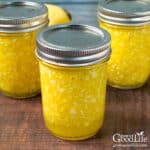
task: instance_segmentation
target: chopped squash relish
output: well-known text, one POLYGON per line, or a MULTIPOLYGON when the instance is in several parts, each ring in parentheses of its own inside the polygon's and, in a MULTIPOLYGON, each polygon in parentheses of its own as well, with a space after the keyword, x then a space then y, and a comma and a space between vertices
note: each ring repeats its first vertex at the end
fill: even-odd
POLYGON ((6 95, 16 98, 24 98, 33 96, 39 93, 40 91, 40 82, 39 77, 38 62, 36 59, 35 54, 36 44, 35 42, 37 31, 33 31, 35 32, 23 33, 12 34, 4 33, 0 33, 0 91, 6 95))
POLYGON ((150 25, 141 26, 137 27, 131 27, 112 25, 107 23, 101 22, 100 21, 100 26, 105 29, 111 34, 112 40, 112 53, 111 58, 108 63, 108 83, 112 86, 121 88, 125 89, 136 88, 141 86, 148 80, 150 73, 150 36, 149 38, 150 32, 150 25))
POLYGON ((49 130, 55 135, 61 138, 71 140, 76 140, 85 139, 92 136, 99 130, 102 125, 103 121, 105 104, 106 80, 106 62, 90 66, 78 68, 71 68, 55 67, 51 65, 40 62, 41 82, 42 89, 43 109, 44 114, 45 122, 49 130))

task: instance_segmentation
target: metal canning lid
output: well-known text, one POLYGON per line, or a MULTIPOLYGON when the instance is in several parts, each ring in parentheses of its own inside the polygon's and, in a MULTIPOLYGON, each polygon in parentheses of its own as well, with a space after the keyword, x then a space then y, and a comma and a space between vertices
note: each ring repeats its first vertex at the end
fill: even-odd
POLYGON ((75 67, 82 66, 86 66, 98 63, 99 62, 103 62, 109 59, 111 51, 110 44, 110 36, 108 32, 102 29, 98 29, 98 28, 86 25, 76 25, 71 24, 67 25, 61 25, 53 27, 50 27, 44 30, 38 34, 37 39, 37 47, 36 54, 39 59, 50 64, 61 66, 75 67))
POLYGON ((125 26, 140 26, 145 25, 150 23, 150 0, 100 0, 100 2, 98 8, 98 18, 103 21, 108 23, 125 26))
POLYGON ((0 32, 10 33, 23 32, 32 31, 43 27, 47 25, 48 23, 48 12, 47 7, 42 4, 34 2, 25 1, 21 1, 13 2, 5 1, 7 2, 0 2, 0 32))

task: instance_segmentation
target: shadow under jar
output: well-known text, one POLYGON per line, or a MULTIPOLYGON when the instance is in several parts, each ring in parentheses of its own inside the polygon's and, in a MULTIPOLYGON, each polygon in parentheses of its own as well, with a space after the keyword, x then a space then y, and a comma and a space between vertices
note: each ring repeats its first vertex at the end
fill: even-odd
POLYGON ((37 95, 40 91, 40 84, 38 62, 35 57, 36 41, 36 36, 39 31, 43 28, 47 26, 48 24, 47 8, 43 5, 38 3, 25 1, 27 2, 1 2, 0 5, 0 91, 5 95, 15 98, 24 98, 31 97, 37 95))
POLYGON ((42 94, 42 100, 44 117, 46 125, 51 132, 56 136, 63 139, 70 140, 79 140, 86 139, 96 134, 96 133, 101 127, 103 122, 105 106, 106 84, 107 79, 106 74, 107 61, 110 55, 110 36, 105 30, 101 30, 94 27, 83 25, 64 25, 60 26, 52 27, 42 31, 37 38, 37 49, 36 53, 39 60, 42 94))
POLYGON ((148 80, 150 73, 150 0, 131 0, 133 1, 125 0, 119 0, 113 1, 109 0, 107 1, 101 1, 98 8, 98 19, 100 26, 105 29, 111 34, 112 42, 112 54, 110 59, 108 63, 108 84, 115 87, 122 89, 134 89, 142 86, 148 80))

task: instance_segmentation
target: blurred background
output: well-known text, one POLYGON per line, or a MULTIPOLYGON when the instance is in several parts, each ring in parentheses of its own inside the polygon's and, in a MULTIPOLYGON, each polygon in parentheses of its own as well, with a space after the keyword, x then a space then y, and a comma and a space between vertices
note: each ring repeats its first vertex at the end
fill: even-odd
POLYGON ((34 0, 32 1, 36 1, 44 3, 50 3, 55 4, 64 8, 68 10, 70 13, 72 17, 72 23, 76 23, 85 24, 96 26, 98 27, 97 19, 96 15, 97 17, 97 5, 99 0, 34 0))
MULTIPOLYGON (((33 1, 45 3, 49 3, 57 5, 62 7, 68 10, 70 13, 72 17, 72 23, 76 23, 85 24, 96 26, 98 27, 97 19, 96 14, 97 16, 97 5, 99 0, 26 0, 29 1, 33 1)), ((1 1, 8 1, 6 0, 0 0, 1 1)), ((22 0, 16 0, 19 1, 24 1, 22 0)), ((17 1, 15 0, 10 0, 13 1, 17 1)))

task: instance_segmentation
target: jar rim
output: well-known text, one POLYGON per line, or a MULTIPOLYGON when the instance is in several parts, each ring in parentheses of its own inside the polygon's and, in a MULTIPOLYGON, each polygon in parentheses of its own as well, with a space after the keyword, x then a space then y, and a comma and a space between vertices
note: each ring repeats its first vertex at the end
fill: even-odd
POLYGON ((37 39, 37 45, 36 56, 41 60, 50 64, 59 65, 57 66, 73 67, 86 66, 98 63, 99 62, 103 62, 109 59, 111 51, 110 42, 111 38, 108 32, 102 29, 98 29, 98 28, 86 25, 76 24, 70 24, 66 25, 59 25, 54 27, 50 27, 44 30, 38 34, 37 39), (93 36, 95 36, 93 41, 93 36), (91 33, 91 38, 90 36, 91 33), (86 36, 88 35, 89 37, 86 36), (75 39, 76 41, 73 40, 75 39))
POLYGON ((146 0, 143 0, 142 2, 139 0, 131 0, 133 1, 125 0, 119 0, 121 1, 115 0, 117 1, 108 0, 104 1, 102 0, 99 4, 97 12, 97 15, 98 19, 103 21, 104 22, 117 25, 124 26, 141 26, 145 25, 150 24, 150 1, 146 0))
POLYGON ((11 2, 5 1, 7 2, 0 2, 0 32, 7 33, 13 33, 24 32, 28 32, 33 31, 40 28, 44 26, 49 23, 48 16, 48 11, 47 7, 43 4, 35 2, 25 1, 15 1, 11 2))

